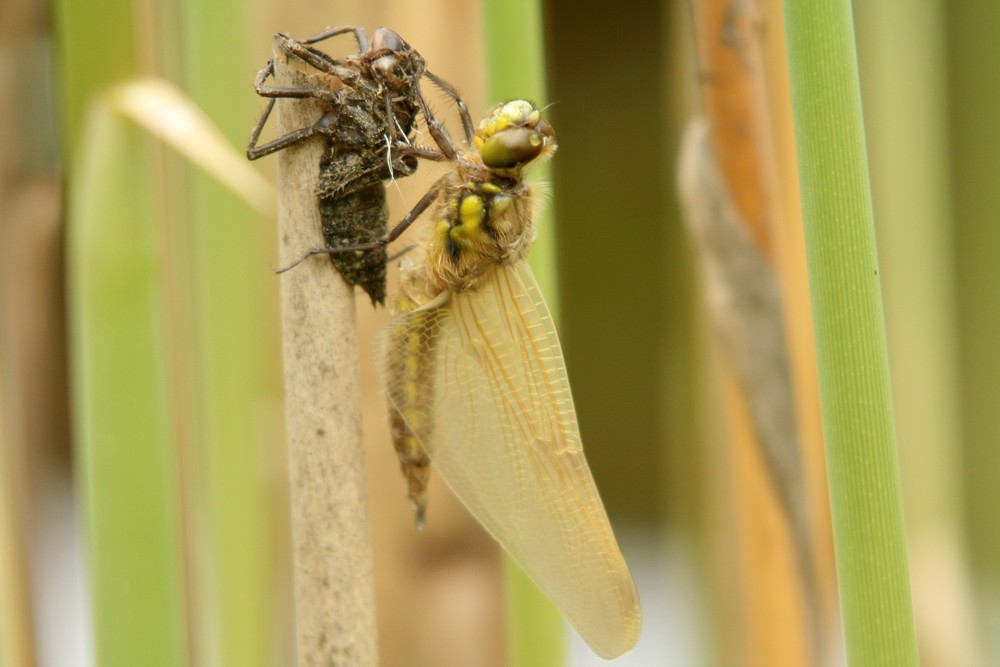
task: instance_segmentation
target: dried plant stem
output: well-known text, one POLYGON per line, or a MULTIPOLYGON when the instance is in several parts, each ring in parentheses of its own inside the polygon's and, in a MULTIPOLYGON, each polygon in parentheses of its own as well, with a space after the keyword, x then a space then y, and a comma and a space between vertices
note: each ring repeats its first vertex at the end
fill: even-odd
POLYGON ((688 227, 698 249, 711 315, 725 354, 727 375, 740 390, 732 394, 741 405, 730 404, 733 431, 730 445, 734 463, 734 492, 745 524, 740 549, 744 570, 750 575, 744 591, 748 651, 756 663, 779 666, 821 663, 824 607, 815 563, 814 540, 786 339, 784 305, 776 266, 776 232, 780 227, 776 173, 759 36, 760 15, 755 3, 734 3, 727 0, 702 0, 692 3, 706 120, 690 124, 682 157, 681 187, 688 227), (811 637, 812 642, 760 641, 766 636, 811 637), (788 577, 789 563, 798 570, 799 577, 788 577))
POLYGON ((738 386, 741 405, 731 406, 734 425, 731 447, 739 516, 743 522, 741 549, 745 581, 744 606, 748 628, 747 646, 754 664, 781 665, 819 664, 821 648, 806 641, 760 641, 760 637, 786 635, 797 640, 819 639, 817 595, 806 492, 803 483, 796 428, 794 399, 783 328, 782 297, 773 273, 758 251, 724 181, 711 147, 708 121, 699 118, 688 125, 681 153, 680 188, 686 223, 699 254, 709 312, 724 353, 734 390, 738 386), (789 542, 777 535, 784 533, 783 524, 787 526, 789 542), (797 569, 799 577, 788 576, 797 569))
MULTIPOLYGON (((293 559, 299 663, 300 667, 377 665, 373 569, 364 484, 361 430, 360 375, 356 335, 354 293, 324 257, 317 257, 281 276, 281 300, 293 543, 293 559)), ((308 141, 278 153, 280 263, 285 266, 322 241, 321 226, 315 191, 323 142, 308 141)), ((278 131, 282 134, 315 122, 320 112, 312 100, 283 100, 278 102, 278 131)), ((306 76, 286 63, 276 47, 276 80, 279 86, 302 86, 306 76)))

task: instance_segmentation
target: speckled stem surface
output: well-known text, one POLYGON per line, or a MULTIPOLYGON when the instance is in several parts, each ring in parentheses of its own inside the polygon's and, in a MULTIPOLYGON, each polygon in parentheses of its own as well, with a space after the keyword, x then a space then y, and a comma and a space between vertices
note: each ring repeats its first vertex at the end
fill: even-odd
MULTIPOLYGON (((377 653, 372 556, 365 495, 361 427, 360 376, 356 335, 354 289, 346 284, 325 256, 316 256, 280 276, 287 429, 293 540, 293 561, 299 666, 304 667, 348 667, 377 665, 377 653)), ((324 244, 315 190, 323 141, 317 137, 278 153, 279 230, 280 262, 284 267, 300 257, 307 249, 324 244)), ((277 131, 282 134, 315 122, 321 112, 316 101, 282 99, 276 104, 277 131)), ((276 48, 276 85, 307 85, 301 72, 284 61, 276 48)))

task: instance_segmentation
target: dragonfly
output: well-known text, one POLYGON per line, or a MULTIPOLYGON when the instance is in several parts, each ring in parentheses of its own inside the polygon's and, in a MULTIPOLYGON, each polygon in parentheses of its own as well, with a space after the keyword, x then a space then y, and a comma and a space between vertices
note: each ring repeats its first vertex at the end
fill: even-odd
POLYGON ((437 149, 399 146, 400 153, 445 163, 448 169, 400 223, 379 240, 359 247, 365 249, 390 243, 428 210, 434 211, 418 251, 402 257, 400 285, 392 319, 377 335, 374 344, 376 368, 389 400, 392 434, 419 527, 426 521, 427 485, 431 463, 465 506, 563 612, 571 624, 598 655, 611 659, 630 649, 638 639, 643 617, 635 585, 618 545, 585 458, 564 359, 552 317, 526 259, 535 234, 534 215, 538 189, 523 177, 526 166, 549 159, 556 149, 555 131, 532 103, 516 99, 491 109, 460 149, 436 137, 437 149))
MULTIPOLYGON (((318 136, 324 138, 327 145, 320 162, 317 192, 326 249, 356 247, 384 236, 388 220, 384 181, 413 174, 417 167, 416 156, 392 151, 395 145, 410 145, 417 116, 423 112, 429 133, 440 146, 452 145, 445 126, 432 115, 419 84, 424 76, 456 103, 466 134, 472 133, 472 122, 467 109, 454 87, 427 70, 424 58, 394 31, 384 27, 378 28, 370 42, 364 30, 354 26, 331 27, 300 42, 281 32, 275 38, 277 47, 284 57, 309 65, 309 87, 280 87, 267 84, 276 71, 272 57, 254 80, 257 94, 269 100, 249 138, 246 156, 252 161, 318 136), (278 98, 320 100, 324 111, 314 124, 297 129, 262 145, 257 143, 278 98), (334 59, 313 45, 342 34, 353 34, 359 51, 342 59, 334 59)), ((332 262, 349 284, 362 286, 374 305, 385 303, 387 251, 384 245, 330 254, 332 262)), ((312 251, 281 271, 288 270, 316 251, 312 251)))

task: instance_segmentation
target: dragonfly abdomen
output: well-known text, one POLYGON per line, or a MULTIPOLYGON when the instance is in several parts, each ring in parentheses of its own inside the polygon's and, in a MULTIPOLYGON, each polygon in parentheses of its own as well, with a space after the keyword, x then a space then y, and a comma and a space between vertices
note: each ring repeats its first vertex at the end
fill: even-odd
POLYGON ((439 312, 437 308, 421 309, 413 313, 421 305, 408 296, 405 289, 400 292, 396 305, 397 313, 411 313, 402 326, 392 329, 387 371, 398 380, 399 391, 391 403, 390 420, 392 438, 408 488, 408 496, 414 507, 417 528, 421 530, 425 521, 427 501, 427 485, 430 473, 430 459, 421 442, 431 442, 434 429, 432 405, 435 388, 433 383, 439 312))

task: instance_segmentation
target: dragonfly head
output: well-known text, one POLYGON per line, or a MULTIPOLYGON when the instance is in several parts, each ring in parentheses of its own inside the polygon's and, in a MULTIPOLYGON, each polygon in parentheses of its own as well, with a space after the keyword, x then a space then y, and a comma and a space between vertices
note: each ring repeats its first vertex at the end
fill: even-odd
POLYGON ((474 141, 486 167, 492 170, 502 172, 518 170, 530 162, 539 158, 546 159, 554 152, 556 145, 554 130, 548 122, 541 118, 540 111, 531 103, 524 100, 515 100, 497 106, 481 121, 476 131, 474 141))

